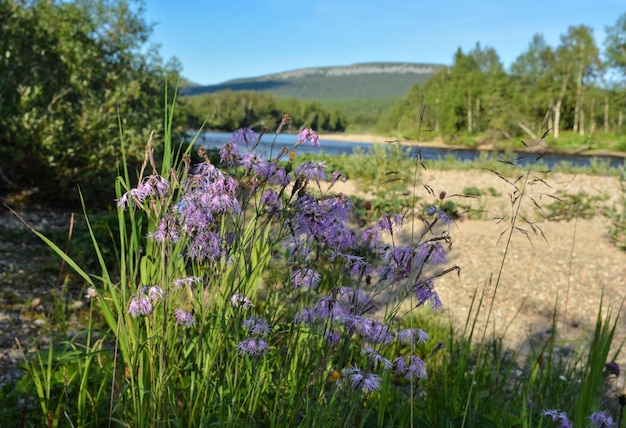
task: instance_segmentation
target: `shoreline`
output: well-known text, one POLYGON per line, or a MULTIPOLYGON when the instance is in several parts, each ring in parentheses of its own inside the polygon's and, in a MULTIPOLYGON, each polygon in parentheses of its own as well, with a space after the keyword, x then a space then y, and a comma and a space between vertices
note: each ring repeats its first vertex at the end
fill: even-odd
MULTIPOLYGON (((319 139, 322 143, 336 141, 344 142, 373 143, 388 143, 399 142, 404 146, 411 147, 418 146, 434 148, 460 149, 482 151, 494 151, 493 144, 484 144, 474 148, 471 148, 467 146, 451 144, 446 144, 439 138, 427 141, 418 141, 389 137, 387 138, 381 135, 368 133, 363 134, 351 133, 339 133, 335 134, 329 133, 324 134, 318 134, 319 139)), ((557 151, 547 150, 552 154, 590 156, 607 156, 624 158, 626 161, 626 152, 607 150, 569 151, 557 151)), ((532 152, 537 150, 520 148, 519 150, 515 150, 515 152, 532 152)))

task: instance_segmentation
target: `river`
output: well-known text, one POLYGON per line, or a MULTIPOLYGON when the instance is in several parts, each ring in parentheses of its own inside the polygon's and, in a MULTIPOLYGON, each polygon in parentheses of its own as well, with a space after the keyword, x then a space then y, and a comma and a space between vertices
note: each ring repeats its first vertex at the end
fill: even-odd
MULTIPOLYGON (((612 168, 622 168, 626 165, 624 157, 616 156, 545 154, 541 159, 543 164, 550 168, 557 164, 565 162, 575 166, 587 166, 597 162, 606 163, 612 168)), ((321 147, 312 147, 308 144, 300 144, 297 149, 297 153, 322 153, 330 155, 352 154, 357 147, 367 152, 373 148, 374 144, 370 143, 328 140, 320 140, 321 147)), ((461 160, 474 160, 481 156, 485 156, 484 151, 468 149, 425 147, 406 147, 410 149, 410 155, 415 156, 418 149, 423 160, 434 160, 443 158, 449 155, 461 160)), ((283 146, 288 149, 292 149, 297 139, 296 135, 290 134, 279 134, 274 141, 274 134, 267 134, 262 139, 257 149, 262 155, 269 156, 271 151, 273 155, 277 154, 283 146)), ((232 133, 214 132, 200 133, 197 143, 208 149, 218 149, 231 138, 232 133)), ((517 164, 523 165, 535 160, 536 154, 519 153, 515 155, 517 164)), ((488 156, 494 156, 500 159, 511 160, 510 156, 489 151, 488 156)))

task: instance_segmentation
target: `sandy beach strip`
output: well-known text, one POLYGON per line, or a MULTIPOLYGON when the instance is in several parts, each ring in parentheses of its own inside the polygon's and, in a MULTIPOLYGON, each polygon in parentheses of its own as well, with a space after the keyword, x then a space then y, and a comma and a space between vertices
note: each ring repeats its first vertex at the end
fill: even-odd
MULTIPOLYGON (((470 147, 460 145, 446 144, 441 138, 437 138, 426 141, 417 141, 406 138, 401 138, 368 133, 329 133, 325 134, 323 133, 318 135, 321 143, 327 142, 331 144, 334 141, 363 143, 392 143, 399 142, 403 145, 410 146, 416 146, 437 148, 458 149, 470 149, 470 147)), ((569 153, 565 151, 561 154, 571 154, 593 156, 613 156, 626 158, 626 152, 610 150, 588 150, 569 153)), ((494 150, 493 144, 483 144, 473 149, 484 151, 489 151, 494 150)), ((536 151, 532 149, 524 150, 520 146, 518 152, 531 151, 536 151)), ((552 151, 548 147, 548 153, 552 151)), ((544 150, 547 146, 543 145, 544 150)))
POLYGON ((390 136, 386 136, 375 134, 332 133, 326 134, 319 134, 319 138, 322 143, 326 141, 330 142, 334 141, 366 143, 392 143, 399 142, 405 145, 413 146, 418 145, 426 147, 447 147, 449 148, 461 146, 446 145, 441 139, 436 139, 429 141, 421 141, 419 142, 405 138, 401 138, 390 136))

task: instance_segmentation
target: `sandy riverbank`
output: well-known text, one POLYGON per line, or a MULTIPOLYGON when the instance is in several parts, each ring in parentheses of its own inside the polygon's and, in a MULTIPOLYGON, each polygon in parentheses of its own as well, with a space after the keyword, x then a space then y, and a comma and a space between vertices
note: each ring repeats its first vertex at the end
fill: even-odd
POLYGON ((398 139, 397 137, 374 134, 330 133, 332 134, 319 134, 319 138, 322 145, 326 142, 339 141, 345 142, 346 141, 364 143, 383 143, 400 142, 406 145, 421 145, 425 147, 461 147, 459 146, 447 145, 440 139, 435 139, 427 141, 422 141, 418 142, 413 140, 405 139, 398 139))
MULTIPOLYGON (((597 313, 602 297, 605 306, 612 304, 615 310, 626 296, 626 254, 609 241, 610 220, 600 214, 601 208, 596 208, 593 218, 580 218, 570 221, 550 221, 543 217, 533 200, 544 208, 544 213, 550 213, 548 206, 555 200, 548 195, 580 194, 605 199, 600 204, 613 207, 622 193, 618 178, 579 174, 575 175, 557 173, 541 174, 541 180, 531 182, 525 192, 519 214, 533 224, 520 220, 516 227, 526 232, 513 233, 509 247, 505 245, 508 234, 507 222, 511 212, 511 196, 517 188, 496 174, 481 170, 453 171, 425 170, 420 175, 419 182, 432 188, 436 194, 444 190, 452 201, 463 206, 461 218, 447 231, 453 242, 446 267, 454 265, 461 267, 460 275, 453 273, 438 279, 435 284, 444 305, 443 316, 452 320, 461 330, 471 310, 476 310, 473 300, 475 292, 485 293, 487 301, 495 295, 495 282, 504 257, 505 262, 494 303, 494 311, 487 326, 488 335, 504 336, 504 344, 524 355, 544 342, 551 332, 554 307, 559 307, 558 331, 559 345, 572 349, 588 340, 597 317, 597 313), (479 188, 483 193, 477 198, 460 198, 467 187, 479 188)), ((372 197, 359 182, 349 181, 335 184, 334 191, 366 198, 372 197)), ((397 243, 412 243, 412 227, 408 224, 394 235, 397 243)), ((623 312, 615 334, 617 345, 626 337, 626 321, 623 312)), ((481 306, 476 327, 479 332, 486 326, 487 305, 481 306)), ((417 194, 424 202, 432 199, 425 187, 420 185, 417 194)), ((619 364, 626 364, 625 356, 620 355, 619 364)))
MULTIPOLYGON (((364 143, 381 143, 400 142, 404 145, 411 146, 419 145, 425 147, 456 149, 467 149, 467 146, 447 144, 443 142, 442 138, 437 138, 426 141, 417 141, 406 139, 398 139, 397 137, 374 134, 336 133, 331 133, 327 134, 318 134, 322 147, 326 141, 330 144, 334 141, 346 141, 364 143)), ((613 156, 626 158, 626 152, 606 150, 589 150, 588 151, 566 152, 562 154, 570 154, 594 156, 613 156)), ((483 150, 487 151, 494 150, 493 144, 483 144, 476 148, 476 150, 483 150)), ((540 145, 541 150, 549 149, 546 145, 540 145)), ((520 152, 524 149, 520 144, 520 152)))

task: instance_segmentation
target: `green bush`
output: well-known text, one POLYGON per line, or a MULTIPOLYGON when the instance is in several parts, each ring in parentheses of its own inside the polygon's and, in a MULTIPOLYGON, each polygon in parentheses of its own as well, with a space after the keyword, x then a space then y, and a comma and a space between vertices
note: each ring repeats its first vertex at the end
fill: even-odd
POLYGON ((605 207, 603 213, 609 220, 609 236, 612 242, 619 248, 626 251, 626 170, 623 170, 620 179, 621 192, 616 203, 615 203, 610 207, 605 207))
MULTIPOLYGON (((125 0, 102 2, 94 0, 67 2, 40 1, 26 2, 9 0, 3 2, 1 15, 11 17, 2 21, 2 37, 0 41, 0 99, 0 194, 29 191, 38 202, 52 205, 80 207, 76 189, 78 185, 91 209, 109 206, 115 195, 110 186, 120 164, 125 161, 133 172, 143 158, 143 149, 151 132, 155 131, 154 145, 158 147, 163 137, 163 97, 173 97, 179 67, 173 62, 165 65, 155 50, 144 52, 143 45, 150 35, 151 27, 142 17, 142 8, 129 7, 125 0), (120 126, 125 130, 122 136, 119 131, 120 126)), ((182 116, 177 113, 173 116, 175 127, 179 125, 182 116)))
POLYGON ((582 191, 576 194, 571 194, 561 191, 557 191, 555 195, 550 196, 555 199, 553 202, 545 205, 542 212, 545 218, 552 221, 560 221, 562 220, 569 221, 575 218, 589 219, 593 217, 601 211, 602 207, 601 202, 608 200, 608 196, 604 195, 591 195, 582 191))

